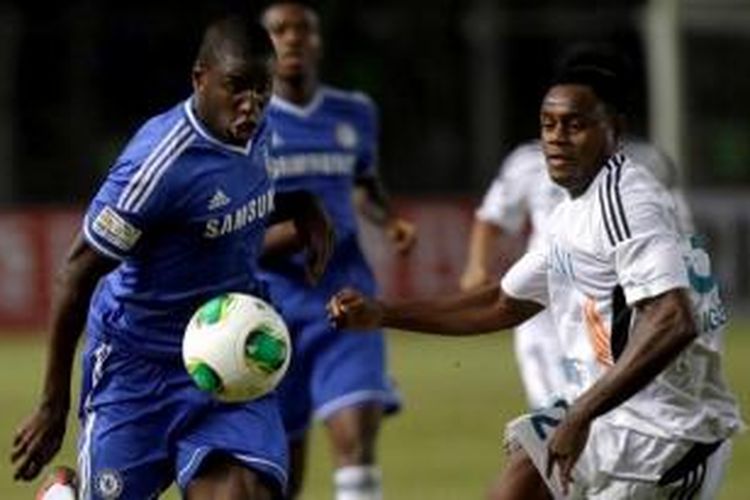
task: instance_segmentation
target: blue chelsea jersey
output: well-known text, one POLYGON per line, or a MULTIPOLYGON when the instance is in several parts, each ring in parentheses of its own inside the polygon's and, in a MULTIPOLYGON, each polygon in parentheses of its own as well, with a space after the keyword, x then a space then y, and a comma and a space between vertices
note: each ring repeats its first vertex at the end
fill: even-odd
MULTIPOLYGON (((321 87, 309 104, 303 107, 297 106, 276 96, 272 98, 267 111, 269 167, 277 192, 307 190, 319 197, 332 219, 336 234, 336 246, 332 260, 323 283, 342 283, 335 275, 348 277, 348 284, 357 284, 352 273, 357 269, 361 269, 359 285, 370 288, 363 282, 372 278, 359 248, 356 213, 352 201, 352 194, 355 178, 374 174, 377 154, 377 123, 375 106, 365 94, 337 90, 329 87, 321 87)), ((300 256, 274 265, 268 278, 272 283, 280 278, 301 278, 303 262, 300 256)))
POLYGON ((192 101, 188 100, 147 122, 135 135, 116 162, 87 210, 84 222, 84 237, 99 252, 121 262, 115 270, 103 278, 92 300, 88 323, 90 334, 103 335, 143 353, 168 356, 179 355, 184 329, 196 307, 213 296, 229 291, 263 294, 256 275, 266 221, 274 207, 274 193, 266 169, 265 124, 261 124, 247 147, 229 145, 214 138, 197 120, 192 109, 192 101))

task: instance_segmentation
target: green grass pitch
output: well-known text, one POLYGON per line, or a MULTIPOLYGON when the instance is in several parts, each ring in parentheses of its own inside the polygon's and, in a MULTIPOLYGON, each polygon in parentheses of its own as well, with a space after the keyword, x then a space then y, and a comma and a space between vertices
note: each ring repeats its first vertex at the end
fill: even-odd
MULTIPOLYGON (((501 436, 504 423, 524 410, 524 401, 515 368, 510 335, 500 334, 459 340, 394 333, 389 335, 391 367, 406 403, 403 413, 384 424, 379 449, 379 457, 384 472, 385 498, 402 500, 458 500, 483 498, 484 490, 502 464, 501 436)), ((39 336, 28 341, 17 335, 0 343, 0 392, 2 396, 0 411, 0 454, 0 498, 10 500, 32 499, 37 485, 14 484, 9 459, 12 432, 23 417, 31 411, 39 391, 44 352, 39 336)), ((750 323, 735 323, 727 336, 727 374, 747 413, 750 403, 750 323)), ((305 500, 332 499, 330 472, 331 464, 324 436, 317 425, 312 441, 305 500)), ((750 437, 746 434, 735 439, 733 458, 719 498, 726 500, 750 498, 750 437)), ((54 462, 73 464, 76 423, 71 421, 64 448, 54 462)), ((170 491, 165 498, 177 498, 176 492, 170 491)))

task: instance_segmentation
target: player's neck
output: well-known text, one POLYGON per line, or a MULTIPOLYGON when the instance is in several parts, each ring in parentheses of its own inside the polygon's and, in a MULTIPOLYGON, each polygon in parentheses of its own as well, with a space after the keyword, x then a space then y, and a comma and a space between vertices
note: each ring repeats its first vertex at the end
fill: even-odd
POLYGON ((315 78, 302 78, 298 80, 282 79, 278 78, 274 80, 273 88, 274 94, 286 101, 299 106, 304 106, 310 103, 314 98, 319 86, 319 81, 315 78))

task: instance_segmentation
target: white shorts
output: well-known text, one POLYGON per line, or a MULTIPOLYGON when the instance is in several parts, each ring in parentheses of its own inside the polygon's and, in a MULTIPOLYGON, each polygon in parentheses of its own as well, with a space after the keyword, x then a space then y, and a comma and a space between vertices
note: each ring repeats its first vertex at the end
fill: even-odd
POLYGON ((591 427, 588 443, 574 470, 574 482, 568 497, 562 495, 557 479, 557 469, 551 481, 545 477, 547 457, 547 443, 564 413, 563 408, 553 408, 520 417, 508 424, 505 437, 511 446, 521 446, 532 460, 547 484, 555 499, 580 499, 611 500, 620 499, 649 500, 678 498, 693 499, 710 499, 715 498, 731 452, 731 445, 728 440, 711 444, 698 443, 680 439, 670 440, 643 434, 631 429, 614 426, 600 418, 591 427))

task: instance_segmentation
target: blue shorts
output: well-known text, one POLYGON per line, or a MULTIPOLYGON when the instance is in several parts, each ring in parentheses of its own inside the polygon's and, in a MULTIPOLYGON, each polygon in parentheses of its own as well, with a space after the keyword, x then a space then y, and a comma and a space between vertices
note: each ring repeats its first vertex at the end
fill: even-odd
POLYGON ((283 491, 287 480, 287 458, 286 441, 275 396, 271 395, 249 403, 233 404, 220 403, 194 386, 179 360, 156 360, 136 355, 105 339, 90 337, 83 355, 83 388, 81 396, 79 451, 78 465, 82 489, 80 498, 154 499, 175 480, 183 491, 196 474, 203 460, 213 452, 227 454, 252 469, 283 491))
POLYGON ((312 417, 321 420, 326 420, 341 409, 372 402, 383 404, 385 413, 395 413, 402 403, 387 373, 385 340, 382 332, 378 330, 365 332, 343 332, 331 328, 325 314, 325 300, 309 297, 304 307, 284 307, 282 312, 291 334, 293 342, 293 356, 288 371, 277 390, 284 426, 290 438, 294 439, 305 433, 312 417))

